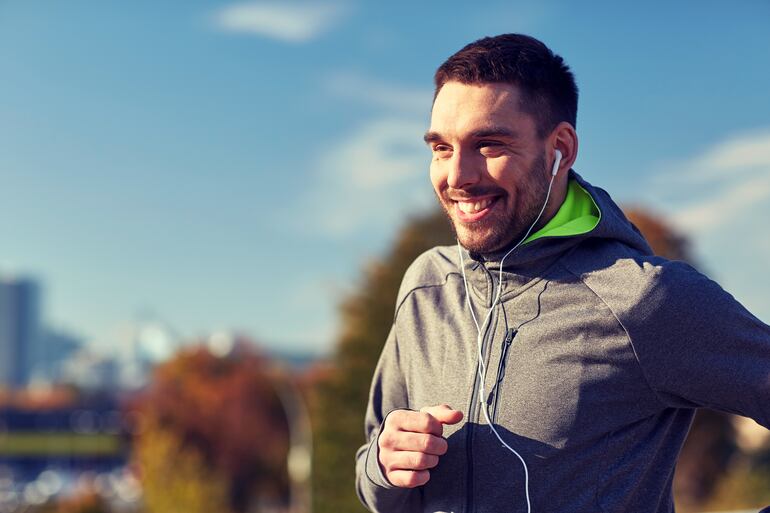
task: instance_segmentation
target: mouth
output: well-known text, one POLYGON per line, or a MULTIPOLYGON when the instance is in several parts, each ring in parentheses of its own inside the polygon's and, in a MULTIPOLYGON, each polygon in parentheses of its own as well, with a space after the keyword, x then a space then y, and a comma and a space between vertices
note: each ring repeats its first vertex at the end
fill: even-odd
POLYGON ((479 221, 489 214, 496 204, 500 196, 488 196, 486 197, 473 198, 465 200, 451 200, 454 205, 454 209, 457 217, 461 222, 467 223, 471 223, 479 221))

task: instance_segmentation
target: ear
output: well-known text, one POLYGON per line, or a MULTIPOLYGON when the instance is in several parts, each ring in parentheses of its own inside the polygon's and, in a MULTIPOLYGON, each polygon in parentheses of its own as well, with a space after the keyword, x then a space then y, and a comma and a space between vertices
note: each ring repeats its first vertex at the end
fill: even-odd
POLYGON ((573 126, 567 122, 560 122, 554 129, 548 137, 547 145, 552 151, 558 149, 562 155, 562 159, 559 168, 558 175, 564 175, 572 167, 577 157, 578 147, 578 139, 577 134, 573 126))

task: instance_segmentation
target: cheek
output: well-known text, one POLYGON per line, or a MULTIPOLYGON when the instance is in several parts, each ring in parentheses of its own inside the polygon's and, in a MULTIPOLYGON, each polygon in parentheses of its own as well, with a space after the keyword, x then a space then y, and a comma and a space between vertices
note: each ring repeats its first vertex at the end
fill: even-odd
POLYGON ((443 166, 435 159, 431 161, 430 168, 430 179, 434 189, 438 193, 446 187, 447 179, 447 174, 442 171, 443 166))
POLYGON ((513 165, 511 161, 507 159, 502 158, 500 159, 490 159, 487 163, 487 173, 491 180, 499 187, 503 189, 510 194, 515 193, 517 183, 521 177, 517 166, 513 165))

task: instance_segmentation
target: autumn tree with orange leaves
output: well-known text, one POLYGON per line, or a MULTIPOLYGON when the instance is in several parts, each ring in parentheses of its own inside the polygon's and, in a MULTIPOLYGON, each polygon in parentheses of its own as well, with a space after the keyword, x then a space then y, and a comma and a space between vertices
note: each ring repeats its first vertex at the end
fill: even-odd
MULTIPOLYGON (((215 355, 202 344, 184 350, 169 361, 156 368, 148 389, 134 405, 144 420, 137 439, 138 465, 149 506, 153 504, 175 504, 168 495, 189 493, 186 499, 193 503, 210 501, 209 510, 238 513, 249 511, 257 504, 286 504, 288 491, 286 461, 288 446, 288 430, 286 417, 273 380, 281 378, 270 375, 266 359, 257 352, 249 342, 240 339, 228 354, 221 356, 215 355), (193 491, 180 482, 176 488, 169 483, 177 470, 184 470, 187 481, 196 481, 209 491, 206 497, 189 498, 193 491), (164 464, 170 454, 174 460, 164 464), (161 453, 167 458, 157 458, 161 453)), ((167 509, 159 506, 148 513, 165 513, 167 509)))

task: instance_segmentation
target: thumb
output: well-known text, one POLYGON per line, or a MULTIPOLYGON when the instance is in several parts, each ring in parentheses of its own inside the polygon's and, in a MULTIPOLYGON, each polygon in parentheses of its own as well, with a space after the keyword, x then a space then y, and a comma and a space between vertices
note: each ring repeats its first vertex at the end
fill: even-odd
POLYGON ((455 424, 461 421, 464 415, 460 410, 456 410, 445 404, 435 406, 425 407, 420 410, 431 415, 443 424, 455 424))

